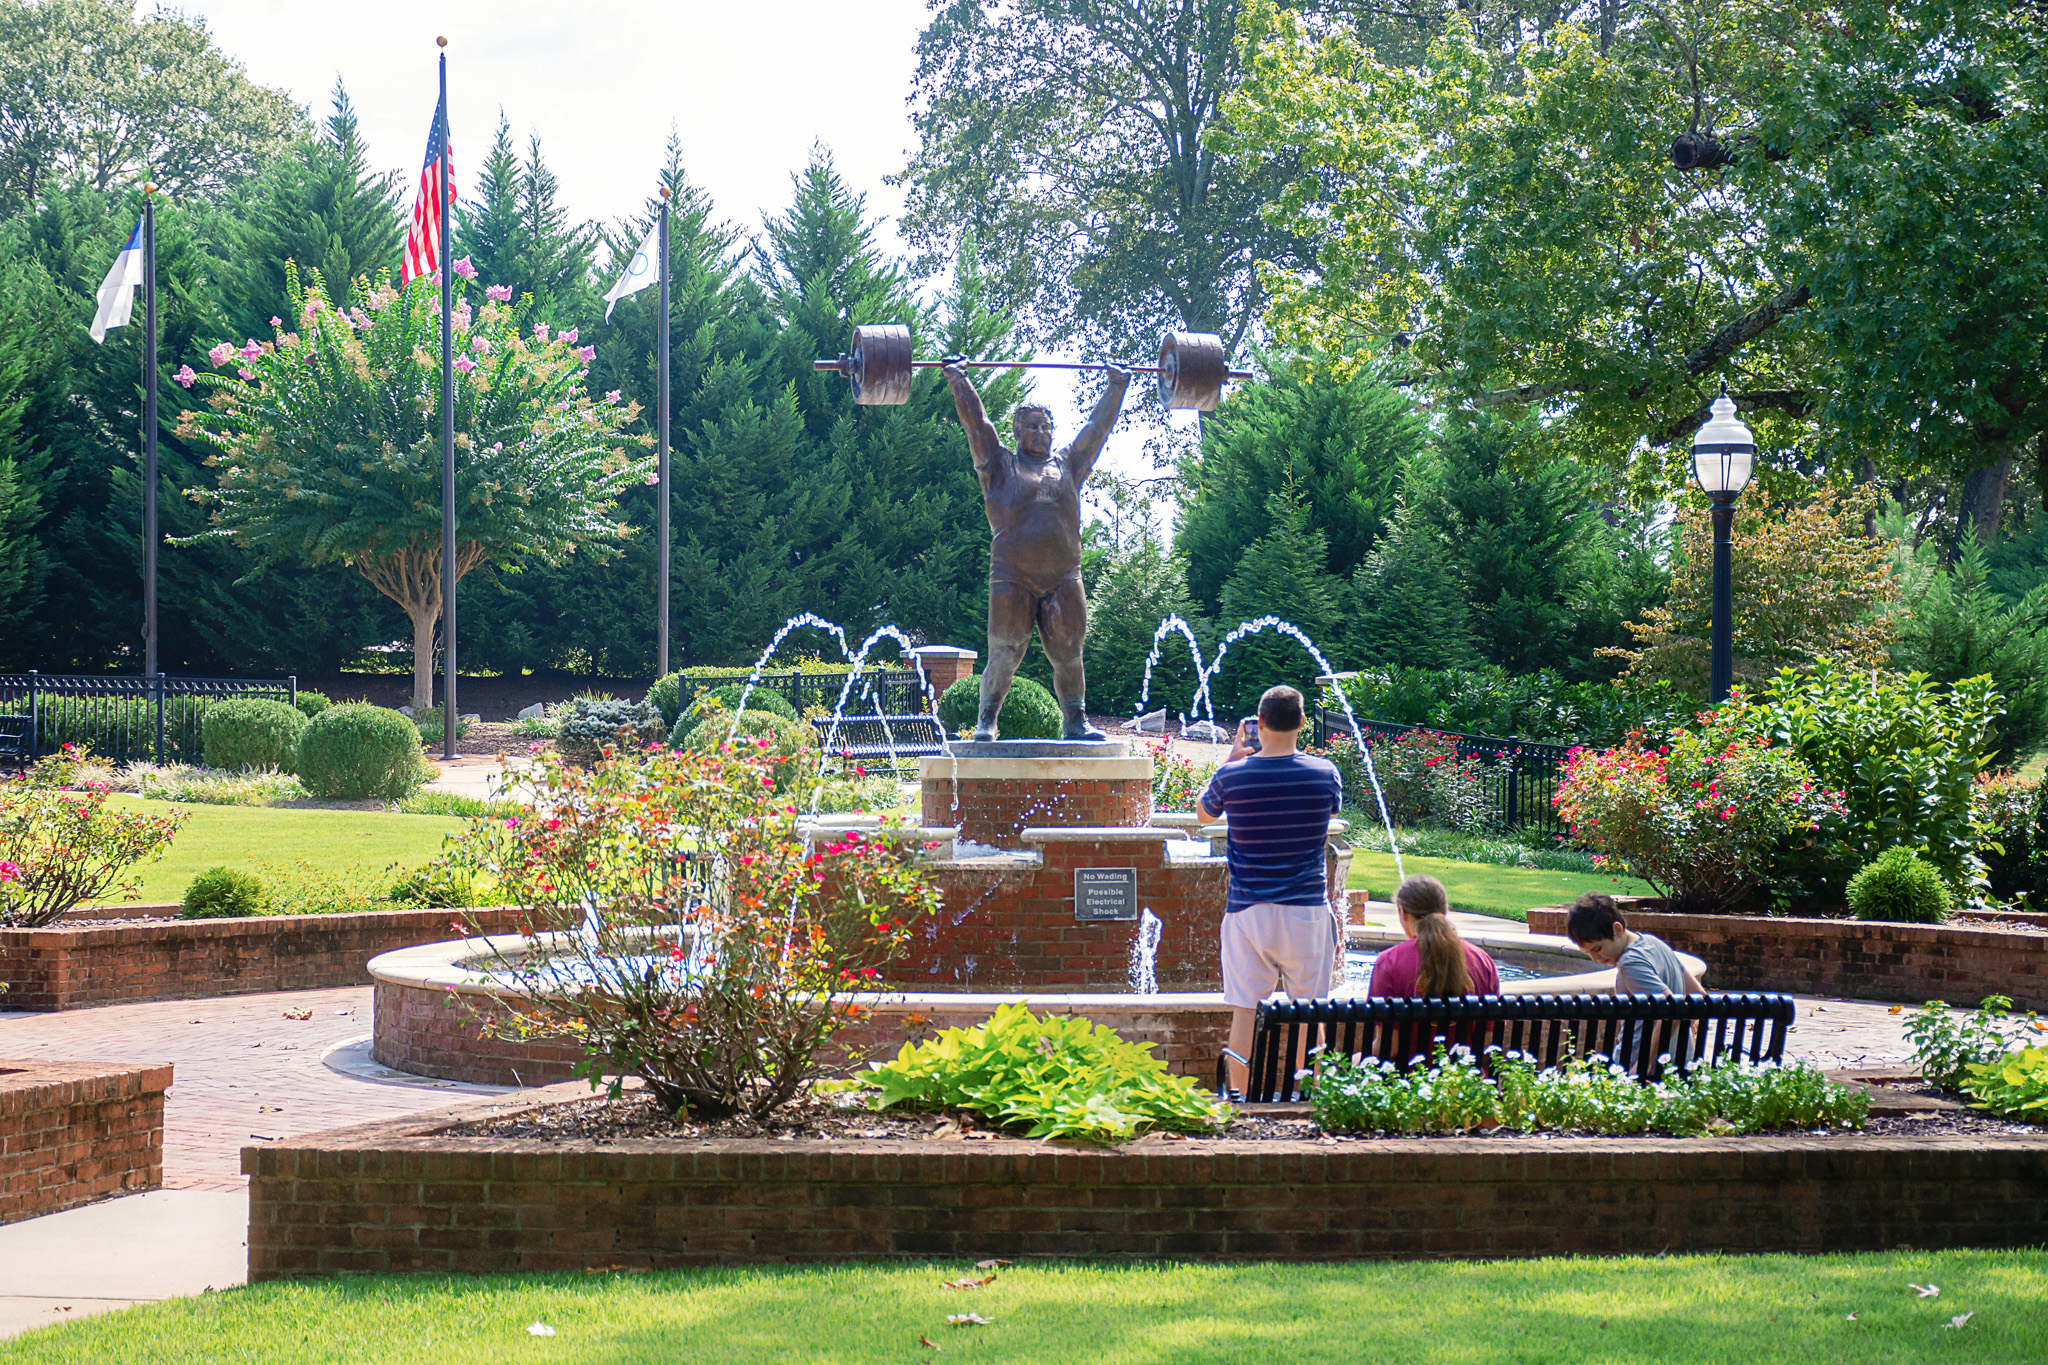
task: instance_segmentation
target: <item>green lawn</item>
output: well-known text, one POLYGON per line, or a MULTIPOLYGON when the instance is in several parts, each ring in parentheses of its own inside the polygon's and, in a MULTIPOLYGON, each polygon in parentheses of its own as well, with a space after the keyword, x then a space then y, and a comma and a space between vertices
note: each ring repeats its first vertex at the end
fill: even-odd
POLYGON ((162 903, 180 900, 194 874, 213 865, 246 866, 250 860, 287 864, 303 858, 323 871, 344 871, 355 863, 379 872, 392 862, 416 867, 441 851, 443 837, 466 823, 455 817, 403 815, 360 811, 217 806, 151 801, 124 795, 109 797, 109 806, 160 813, 171 806, 190 813, 163 859, 141 866, 141 903, 162 903))
MULTIPOLYGON (((1533 870, 1404 855, 1402 861, 1408 875, 1426 874, 1438 878, 1448 891, 1453 908, 1520 921, 1525 919, 1527 908, 1570 902, 1588 890, 1620 895, 1653 895, 1656 890, 1641 880, 1600 874, 1533 870)), ((1351 889, 1368 888, 1375 899, 1387 900, 1398 883, 1393 855, 1356 849, 1347 885, 1351 889)))
POLYGON ((1462 1362, 1825 1365, 1834 1362, 2016 1362, 2048 1360, 2048 1255, 2040 1252, 1900 1252, 1853 1256, 1686 1257, 1463 1263, 1107 1267, 1051 1264, 1008 1268, 985 1290, 943 1291, 940 1280, 967 1272, 968 1262, 603 1275, 462 1278, 384 1277, 254 1286, 149 1305, 37 1331, 0 1345, 0 1362, 343 1362, 773 1362, 910 1362, 934 1356, 975 1361, 1152 1365, 1462 1362), (972 1312, 993 1320, 989 1326, 949 1328, 946 1316, 972 1312), (1918 1298, 1908 1282, 1939 1284, 1938 1298, 1918 1298), (535 1322, 555 1329, 549 1338, 528 1334, 535 1322))

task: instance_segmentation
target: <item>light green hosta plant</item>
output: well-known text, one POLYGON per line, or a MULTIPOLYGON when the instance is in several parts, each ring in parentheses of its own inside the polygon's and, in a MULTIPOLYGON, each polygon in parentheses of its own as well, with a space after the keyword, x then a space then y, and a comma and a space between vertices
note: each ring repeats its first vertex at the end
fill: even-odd
POLYGON ((1971 1107, 2001 1115, 2036 1122, 2048 1122, 2048 1045, 2021 1048, 1989 1063, 1968 1065, 1964 1087, 1978 1102, 1971 1107))
POLYGON ((922 1043, 906 1044, 894 1060, 869 1067, 859 1078, 879 1088, 877 1108, 906 1104, 925 1108, 970 1110, 1002 1124, 1028 1124, 1030 1137, 1073 1137, 1106 1144, 1130 1139, 1150 1129, 1197 1131, 1219 1127, 1231 1112, 1189 1077, 1170 1075, 1148 1047, 1124 1041, 1114 1032, 1079 1016, 1034 1016, 1025 1004, 1001 1005, 987 1023, 971 1028, 948 1029, 922 1043))
MULTIPOLYGON (((230 537, 273 558, 354 564, 377 589, 404 607, 414 626, 414 707, 431 707, 433 635, 441 604, 442 439, 439 287, 423 278, 401 292, 382 280, 356 282, 361 308, 336 309, 317 273, 288 269, 290 319, 276 319, 274 340, 216 345, 208 356, 218 373, 177 372, 178 382, 209 387, 208 404, 181 417, 180 434, 213 445, 217 485, 192 492, 213 508, 211 535, 230 537)), ((484 562, 559 564, 577 550, 602 558, 626 532, 611 512, 624 489, 649 477, 652 460, 630 452, 624 429, 639 413, 614 391, 596 400, 584 388, 594 348, 528 317, 527 305, 510 303, 510 287, 490 285, 478 307, 460 282, 451 319, 455 354, 456 576, 484 562)), ((454 273, 473 279, 464 259, 454 273)))

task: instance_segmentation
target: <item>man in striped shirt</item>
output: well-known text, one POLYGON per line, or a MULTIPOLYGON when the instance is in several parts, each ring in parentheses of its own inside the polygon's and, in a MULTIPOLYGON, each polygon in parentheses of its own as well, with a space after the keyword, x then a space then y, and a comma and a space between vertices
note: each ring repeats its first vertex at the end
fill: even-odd
MULTIPOLYGON (((1229 892, 1220 934, 1224 996, 1232 1008, 1230 1048, 1239 1057, 1249 1056, 1256 1005, 1276 990, 1296 999, 1329 995, 1339 933, 1326 879, 1327 822, 1341 808, 1342 780, 1331 762, 1299 753, 1296 746, 1305 719, 1302 695, 1282 684, 1265 691, 1258 706, 1256 751, 1240 728, 1231 751, 1199 799, 1200 814, 1211 822, 1228 815, 1229 892)), ((1242 1063, 1232 1061, 1232 1088, 1242 1091, 1248 1078, 1242 1063)))

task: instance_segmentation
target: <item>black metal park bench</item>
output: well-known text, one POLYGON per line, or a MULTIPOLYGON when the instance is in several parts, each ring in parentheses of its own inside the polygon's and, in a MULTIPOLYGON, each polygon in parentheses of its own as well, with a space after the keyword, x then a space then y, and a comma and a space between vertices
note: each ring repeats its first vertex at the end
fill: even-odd
MULTIPOLYGON (((1575 1057, 1602 1056, 1648 1084, 1669 1070, 1680 1074, 1728 1055, 1755 1062, 1780 1060, 1795 1013, 1794 998, 1784 994, 1716 993, 1692 995, 1533 994, 1416 998, 1359 997, 1267 1002, 1257 1008, 1245 1103, 1295 1103, 1307 1099, 1294 1062, 1320 1048, 1340 1055, 1389 1061, 1404 1069, 1427 1061, 1439 1038, 1452 1045, 1463 1044, 1482 1057, 1490 1047, 1527 1054, 1544 1068, 1575 1057)), ((1218 1062, 1218 1090, 1227 1093, 1227 1064, 1234 1052, 1218 1062)))
POLYGON ((871 773, 897 773, 912 770, 892 764, 894 759, 942 755, 945 737, 937 722, 929 715, 842 716, 835 727, 829 718, 819 717, 813 720, 821 744, 830 753, 863 765, 871 773), (890 760, 892 765, 878 768, 867 760, 890 760))
POLYGON ((34 759, 34 722, 31 716, 23 714, 0 714, 0 767, 26 768, 34 759))

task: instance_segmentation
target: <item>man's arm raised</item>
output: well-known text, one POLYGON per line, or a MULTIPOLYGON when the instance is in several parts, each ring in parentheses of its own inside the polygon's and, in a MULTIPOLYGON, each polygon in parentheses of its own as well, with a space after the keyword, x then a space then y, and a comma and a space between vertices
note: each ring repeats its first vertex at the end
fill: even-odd
POLYGON ((976 469, 986 478, 1000 469, 1001 443, 997 432, 987 415, 981 396, 959 364, 960 357, 949 357, 941 367, 941 373, 947 380, 956 404, 958 415, 966 434, 976 469))
POLYGON ((1077 487, 1086 481, 1119 415, 1131 377, 1131 372, 1117 365, 1110 365, 1106 371, 1109 377, 1108 387, 1095 406, 1086 425, 1069 447, 1069 468, 1077 487))

